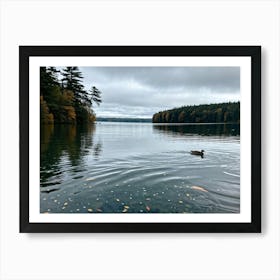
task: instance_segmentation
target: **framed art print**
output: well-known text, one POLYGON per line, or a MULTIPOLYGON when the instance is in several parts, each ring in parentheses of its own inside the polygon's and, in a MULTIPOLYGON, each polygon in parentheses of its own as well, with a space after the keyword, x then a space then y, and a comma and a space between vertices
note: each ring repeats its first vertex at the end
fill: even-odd
POLYGON ((20 105, 20 232, 261 232, 261 46, 19 46, 20 105))

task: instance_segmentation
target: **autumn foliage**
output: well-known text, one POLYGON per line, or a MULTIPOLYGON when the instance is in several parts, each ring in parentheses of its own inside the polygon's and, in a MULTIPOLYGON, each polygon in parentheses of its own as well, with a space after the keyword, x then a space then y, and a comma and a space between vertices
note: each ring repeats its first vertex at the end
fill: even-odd
POLYGON ((180 108, 176 108, 169 110, 159 112, 153 115, 153 119, 152 119, 154 123, 240 123, 240 102, 227 102, 229 103, 209 104, 201 105, 185 106, 180 108))
POLYGON ((93 103, 99 105, 101 102, 101 92, 94 87, 95 91, 91 91, 87 92, 84 88, 82 81, 82 74, 77 67, 65 67, 62 71, 58 71, 55 67, 40 67, 40 119, 42 124, 63 123, 70 124, 94 122, 96 119, 94 112, 92 108, 93 103), (61 78, 58 78, 58 73, 60 74, 61 78))

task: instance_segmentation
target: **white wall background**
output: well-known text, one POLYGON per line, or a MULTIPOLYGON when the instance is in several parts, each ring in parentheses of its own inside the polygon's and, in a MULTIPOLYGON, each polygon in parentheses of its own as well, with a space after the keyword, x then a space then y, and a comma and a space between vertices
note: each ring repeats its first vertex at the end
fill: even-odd
POLYGON ((276 0, 178 1, 63 1, 16 1, 0 0, 0 23, 1 63, 0 102, 1 154, 0 195, 0 280, 15 279, 138 279, 245 279, 280 280, 280 231, 279 128, 279 101, 280 3, 276 0), (18 98, 18 45, 117 45, 263 45, 262 72, 262 122, 263 166, 262 175, 263 197, 263 234, 19 234, 19 217, 18 98))

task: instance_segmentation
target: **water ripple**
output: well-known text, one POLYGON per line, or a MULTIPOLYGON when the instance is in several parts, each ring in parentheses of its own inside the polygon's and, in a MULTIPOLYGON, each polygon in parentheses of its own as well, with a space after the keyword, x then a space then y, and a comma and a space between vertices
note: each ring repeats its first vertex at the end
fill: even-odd
MULTIPOLYGON (((150 130, 145 131, 145 137, 138 131, 134 136, 126 130, 121 138, 103 128, 98 133, 102 143, 102 154, 91 153, 92 149, 86 146, 81 150, 73 149, 76 153, 67 155, 65 151, 61 152, 61 157, 53 164, 48 161, 41 161, 41 212, 72 213, 238 213, 240 209, 239 141, 238 137, 210 137, 177 135, 161 133, 157 134, 150 130), (190 150, 205 148, 205 157, 194 156, 190 154, 190 150)), ((86 137, 82 134, 83 141, 94 141, 95 134, 91 134, 86 137)), ((69 148, 64 142, 63 149, 69 148)), ((55 144, 59 145, 57 138, 55 144)))

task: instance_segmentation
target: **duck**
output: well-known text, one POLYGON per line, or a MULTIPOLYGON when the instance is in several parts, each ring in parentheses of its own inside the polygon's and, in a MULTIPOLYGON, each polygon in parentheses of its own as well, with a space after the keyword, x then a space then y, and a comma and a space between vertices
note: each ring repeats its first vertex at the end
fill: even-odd
POLYGON ((190 153, 193 155, 198 155, 202 157, 204 156, 204 152, 206 151, 202 150, 200 151, 191 151, 190 153))

